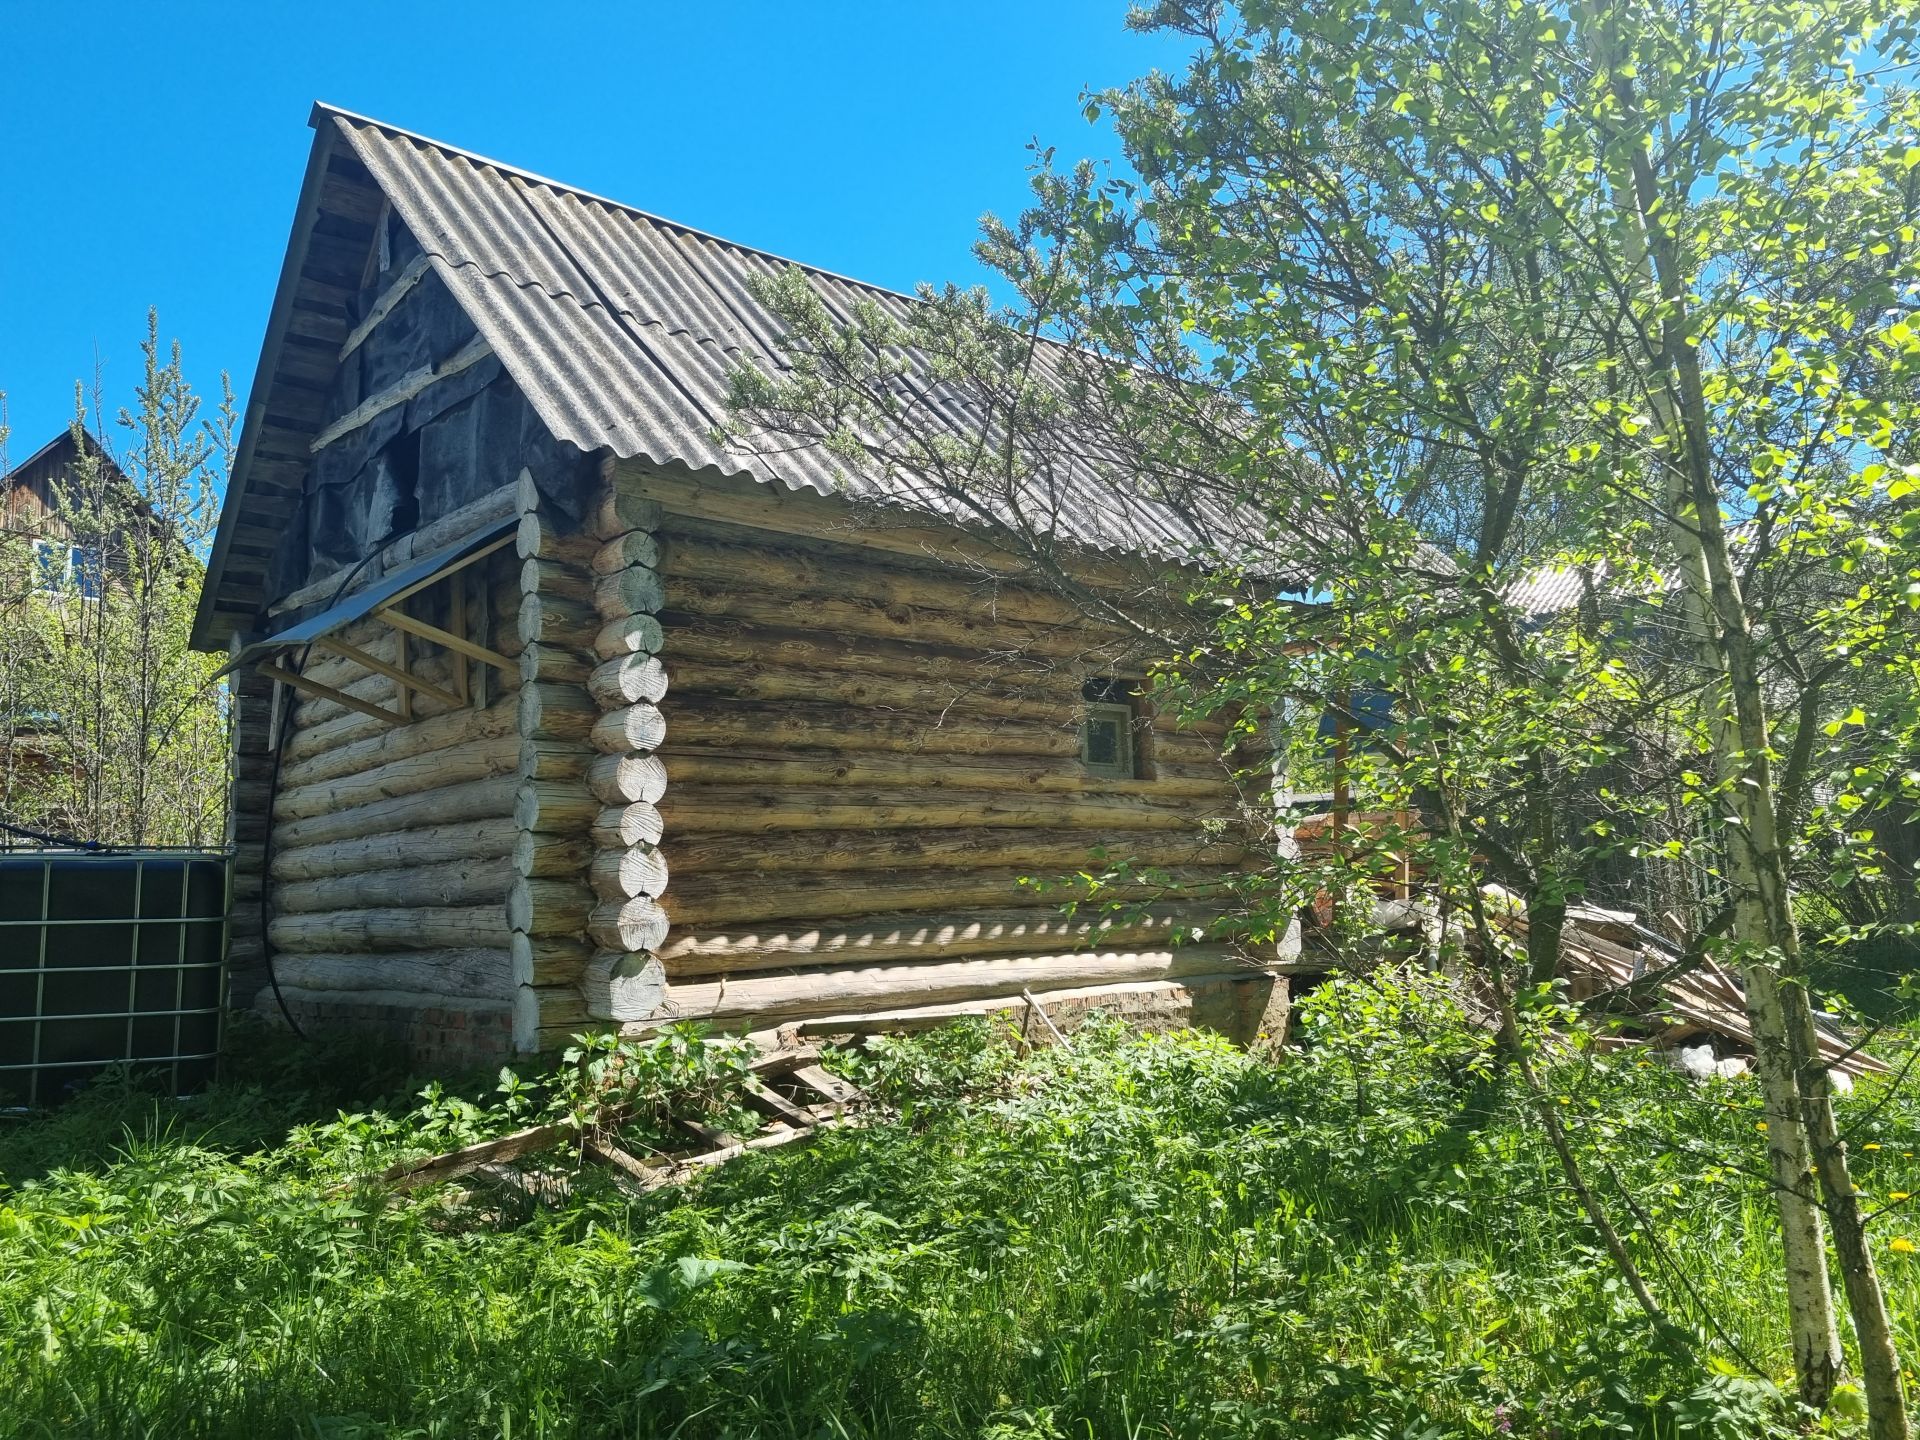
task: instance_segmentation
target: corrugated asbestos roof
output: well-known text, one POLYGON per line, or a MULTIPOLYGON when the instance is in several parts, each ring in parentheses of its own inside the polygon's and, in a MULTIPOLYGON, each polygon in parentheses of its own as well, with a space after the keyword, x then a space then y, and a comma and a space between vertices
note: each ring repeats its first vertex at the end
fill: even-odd
MULTIPOLYGON (((357 116, 327 112, 554 435, 590 452, 604 448, 623 458, 752 477, 818 493, 956 514, 953 500, 897 474, 860 473, 819 447, 785 449, 776 462, 714 443, 712 429, 728 419, 729 373, 743 365, 783 369, 782 323, 755 297, 752 286, 790 262, 357 116)), ((1247 531, 1209 501, 1182 494, 1179 508, 1103 479, 1090 452, 1043 493, 1022 497, 1065 538, 1100 549, 1138 551, 1178 558, 1200 555, 1224 532, 1247 531)), ((828 311, 849 322, 859 302, 871 303, 901 321, 917 300, 802 265, 828 311)), ((939 408, 961 432, 973 433, 963 396, 939 408)))
MULTIPOLYGON (((729 376, 739 366, 784 368, 783 325, 753 294, 754 281, 776 275, 789 261, 333 107, 314 107, 315 140, 195 627, 196 645, 219 647, 263 605, 272 553, 300 498, 308 459, 382 203, 397 213, 534 409, 556 437, 582 449, 695 473, 734 476, 961 520, 977 520, 978 511, 911 476, 849 467, 822 447, 786 447, 776 458, 716 444, 712 430, 728 418, 729 376)), ((1237 512, 1211 489, 1124 472, 1112 445, 1090 435, 1072 437, 1049 455, 1048 475, 989 507, 1002 516, 1016 503, 1026 521, 1092 549, 1202 562, 1226 552, 1264 571, 1275 571, 1266 518, 1237 512)), ((866 302, 903 321, 918 300, 811 267, 798 266, 831 314, 846 322, 866 302)), ((972 439, 981 425, 972 397, 911 371, 903 379, 929 412, 972 439)), ((1038 367, 1059 379, 1081 357, 1059 345, 1042 345, 1038 367)))

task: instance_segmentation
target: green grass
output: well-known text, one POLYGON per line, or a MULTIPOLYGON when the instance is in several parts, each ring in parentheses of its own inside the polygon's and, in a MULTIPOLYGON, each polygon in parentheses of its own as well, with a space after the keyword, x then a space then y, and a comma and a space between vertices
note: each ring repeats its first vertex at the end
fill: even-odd
MULTIPOLYGON (((1086 1034, 1071 1050, 1024 1057, 969 1030, 841 1062, 891 1104, 872 1124, 741 1160, 698 1185, 631 1201, 590 1167, 560 1208, 446 1188, 400 1199, 342 1182, 412 1143, 416 1151, 513 1123, 510 1113, 437 1094, 410 1115, 387 1077, 327 1054, 246 1069, 197 1102, 162 1102, 128 1084, 103 1087, 60 1114, 0 1136, 0 1436, 688 1436, 907 1437, 1703 1435, 1790 1433, 1773 1381, 1786 1379, 1768 1202, 1746 1172, 1763 1163, 1751 1086, 1692 1087, 1663 1070, 1573 1057, 1552 1082, 1606 1190, 1631 1189, 1662 1245, 1636 1225, 1633 1239, 1677 1327, 1659 1336, 1625 1297, 1577 1217, 1556 1168, 1480 1041, 1429 1003, 1353 985, 1316 999, 1310 1051, 1275 1064, 1205 1038, 1086 1034)), ((1848 1105, 1869 1190, 1920 1189, 1920 1110, 1864 1089, 1848 1105)), ((1904 1345, 1914 1344, 1920 1271, 1886 1246, 1908 1221, 1898 1208, 1876 1223, 1904 1345)))

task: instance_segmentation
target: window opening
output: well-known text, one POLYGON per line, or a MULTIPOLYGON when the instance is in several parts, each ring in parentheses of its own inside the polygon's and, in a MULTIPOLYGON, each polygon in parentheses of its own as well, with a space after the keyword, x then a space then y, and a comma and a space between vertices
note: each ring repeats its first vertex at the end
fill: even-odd
POLYGON ((1119 779, 1135 779, 1140 776, 1137 734, 1136 688, 1131 682, 1110 678, 1091 679, 1084 685, 1081 731, 1081 762, 1090 775, 1119 779))

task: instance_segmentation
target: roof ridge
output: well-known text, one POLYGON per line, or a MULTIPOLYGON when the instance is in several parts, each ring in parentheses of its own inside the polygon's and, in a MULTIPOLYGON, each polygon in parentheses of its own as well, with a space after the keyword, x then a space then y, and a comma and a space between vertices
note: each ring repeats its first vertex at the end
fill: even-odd
POLYGON ((924 303, 919 295, 902 291, 729 238, 555 178, 338 106, 315 100, 307 123, 316 130, 323 118, 376 128, 390 135, 432 147, 442 153, 595 203, 724 247, 729 250, 752 255, 865 290, 918 304, 924 303))

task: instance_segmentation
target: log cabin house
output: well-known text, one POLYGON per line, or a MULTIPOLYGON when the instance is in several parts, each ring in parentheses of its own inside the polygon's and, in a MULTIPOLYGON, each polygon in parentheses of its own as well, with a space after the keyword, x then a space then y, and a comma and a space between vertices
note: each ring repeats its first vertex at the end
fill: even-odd
MULTIPOLYGON (((775 459, 737 454, 715 439, 733 366, 778 363, 779 327, 751 288, 783 260, 323 105, 197 620, 196 645, 230 652, 235 700, 233 999, 313 1025, 381 1027, 423 1059, 475 1059, 553 1047, 581 1028, 698 1019, 733 1029, 829 1031, 846 1016, 915 1021, 1039 1001, 1253 1033, 1286 994, 1272 956, 1195 935, 1208 902, 1155 903, 1116 927, 1021 882, 1083 868, 1094 845, 1206 885, 1245 863, 1247 811, 1213 733, 1154 724, 1120 639, 1027 575, 989 534, 801 450, 775 459)), ((1086 573, 1172 548, 1179 516, 1121 494, 1085 497, 1061 516, 1062 542, 1086 573)), ((806 272, 829 307, 916 302, 821 271, 806 272)))

